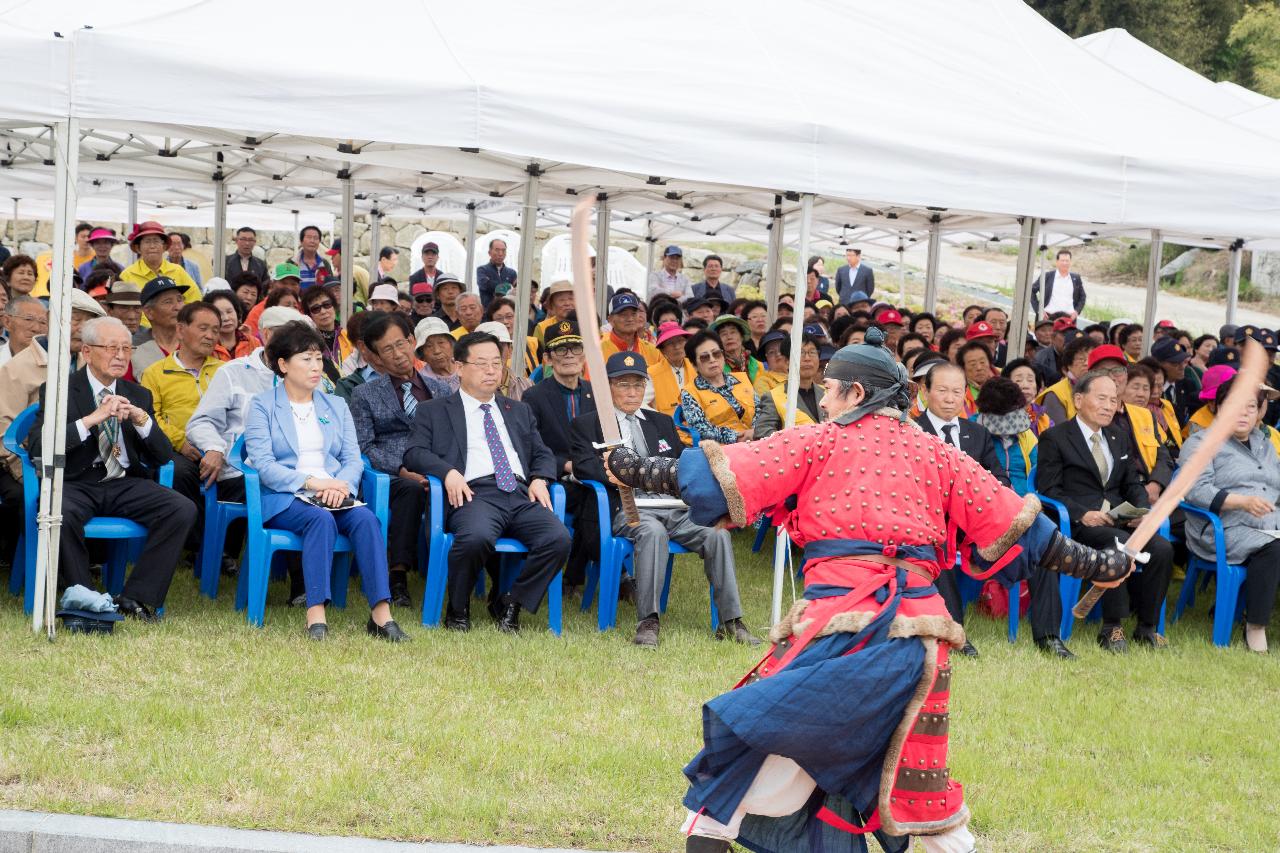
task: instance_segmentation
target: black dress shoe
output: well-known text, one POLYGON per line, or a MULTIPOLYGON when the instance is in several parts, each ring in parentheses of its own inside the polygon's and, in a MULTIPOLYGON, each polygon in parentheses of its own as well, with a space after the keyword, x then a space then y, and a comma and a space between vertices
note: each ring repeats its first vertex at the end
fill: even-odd
POLYGON ((445 629, 455 631, 466 632, 471 629, 471 624, 469 616, 465 613, 461 614, 452 612, 447 612, 444 624, 445 629))
POLYGON ((1120 653, 1127 652, 1128 648, 1123 629, 1119 626, 1114 626, 1109 628, 1104 627, 1098 635, 1098 640, 1099 644, 1103 649, 1113 653, 1120 653))
POLYGON ((636 599, 636 588, 634 579, 629 576, 624 576, 620 582, 618 602, 624 602, 634 604, 636 599))
POLYGON ((1073 659, 1076 657, 1059 637, 1054 636, 1037 639, 1034 644, 1041 650, 1054 656, 1063 659, 1073 659))
POLYGON ((728 639, 740 644, 751 646, 758 645, 762 642, 748 630, 739 617, 723 623, 717 630, 715 636, 718 641, 728 639))
POLYGON ((583 592, 583 585, 565 582, 562 587, 562 596, 563 600, 580 600, 583 592))
POLYGON ((1147 627, 1139 626, 1135 631, 1133 637, 1134 642, 1144 645, 1154 649, 1162 650, 1168 648, 1168 641, 1163 635, 1159 634, 1154 627, 1147 627))
POLYGON ((979 656, 979 653, 975 646, 969 641, 967 639, 963 646, 958 650, 962 655, 975 658, 979 656))
POLYGON ((375 637, 395 643, 408 641, 411 639, 408 634, 403 631, 394 620, 389 620, 381 626, 377 625, 370 616, 366 626, 367 633, 375 637))
POLYGON ((491 612, 498 611, 495 615, 498 630, 504 633, 516 633, 520 630, 519 619, 520 605, 514 601, 503 605, 497 605, 497 607, 491 607, 491 612))
POLYGON ((310 640, 321 641, 327 639, 328 628, 326 623, 321 622, 309 625, 306 629, 307 636, 310 640))
POLYGON ((224 555, 221 560, 220 571, 223 576, 230 577, 236 577, 239 567, 235 558, 228 555, 224 555))
POLYGON ((409 593, 407 581, 404 578, 392 581, 390 585, 390 597, 389 602, 391 606, 396 607, 412 608, 413 604, 409 593))
POLYGON ((154 623, 161 621, 161 617, 148 606, 129 598, 121 596, 114 601, 120 613, 143 622, 154 623))

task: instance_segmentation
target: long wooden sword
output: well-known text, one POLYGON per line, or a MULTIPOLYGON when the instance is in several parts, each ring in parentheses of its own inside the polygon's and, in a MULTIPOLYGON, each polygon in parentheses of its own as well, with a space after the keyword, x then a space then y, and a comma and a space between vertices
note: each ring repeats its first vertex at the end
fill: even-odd
MULTIPOLYGON (((589 253, 589 223, 595 200, 594 195, 588 195, 575 206, 571 219, 571 256, 573 276, 573 286, 579 329, 582 337, 586 363, 604 441, 595 448, 601 451, 618 447, 623 443, 612 400, 601 344, 601 335, 596 314, 592 271, 589 253)), ((634 526, 640 524, 632 488, 617 486, 624 515, 629 525, 634 526)), ((637 352, 633 358, 644 359, 637 352)))
MULTIPOLYGON (((1199 475, 1230 437, 1250 398, 1256 395, 1265 378, 1268 358, 1262 345, 1250 339, 1246 344, 1240 370, 1234 378, 1232 389, 1218 410, 1203 441, 1190 457, 1180 461, 1177 475, 1124 544, 1117 542, 1117 547, 1138 562, 1145 562, 1147 556, 1142 550, 1183 499, 1199 475)), ((1093 585, 1071 610, 1076 619, 1085 619, 1107 589, 1093 585)))

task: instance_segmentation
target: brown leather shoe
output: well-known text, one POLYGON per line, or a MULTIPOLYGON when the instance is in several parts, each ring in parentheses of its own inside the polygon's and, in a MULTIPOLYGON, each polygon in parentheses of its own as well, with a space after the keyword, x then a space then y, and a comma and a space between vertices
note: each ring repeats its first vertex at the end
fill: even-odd
POLYGON ((740 618, 735 618, 724 623, 716 632, 716 640, 730 639, 741 644, 752 646, 758 645, 762 642, 748 631, 740 618))
POLYGON ((655 616, 649 616, 638 623, 634 640, 634 645, 655 648, 659 645, 659 619, 655 616))

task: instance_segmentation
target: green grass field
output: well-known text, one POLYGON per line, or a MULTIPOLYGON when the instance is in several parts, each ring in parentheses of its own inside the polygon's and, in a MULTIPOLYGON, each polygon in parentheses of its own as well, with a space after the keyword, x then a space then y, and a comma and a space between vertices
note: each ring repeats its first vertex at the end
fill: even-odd
MULTIPOLYGON (((420 629, 416 615, 399 614, 415 641, 399 648, 369 640, 362 631, 366 613, 354 584, 349 610, 330 612, 331 641, 320 646, 302 638, 302 613, 282 606, 283 586, 274 586, 265 630, 250 629, 232 607, 228 588, 216 604, 200 599, 189 573, 179 573, 163 626, 125 623, 109 638, 61 636, 53 645, 32 635, 13 598, 0 609, 0 807, 385 838, 629 850, 678 851, 682 765, 699 748, 699 703, 734 683, 759 653, 710 638, 705 583, 693 557, 681 557, 659 651, 630 646, 633 612, 622 606, 623 629, 599 635, 592 615, 573 613, 560 640, 526 617, 522 636, 500 636, 476 604, 476 630, 464 636, 420 629)), ((1016 646, 1005 642, 1002 625, 971 613, 969 629, 983 656, 955 663, 951 764, 966 791, 982 851, 1280 850, 1280 660, 1211 647, 1205 600, 1192 616, 1170 629, 1171 650, 1109 657, 1092 645, 1092 627, 1080 626, 1072 644, 1080 659, 1063 664, 1035 652, 1026 625, 1016 646)), ((770 568, 738 534, 740 580, 749 623, 761 633, 767 620, 770 568)))

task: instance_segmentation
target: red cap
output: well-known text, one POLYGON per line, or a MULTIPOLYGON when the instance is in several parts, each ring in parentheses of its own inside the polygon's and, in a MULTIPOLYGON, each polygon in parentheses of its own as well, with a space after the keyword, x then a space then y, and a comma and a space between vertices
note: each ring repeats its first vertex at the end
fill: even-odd
POLYGON ((413 284, 411 288, 411 295, 415 296, 420 295, 433 294, 433 286, 429 283, 424 281, 413 284))
POLYGON ((1062 317, 1052 323, 1054 331, 1066 331, 1077 327, 1075 321, 1068 317, 1062 317))
POLYGON ((1091 351, 1088 360, 1088 369, 1092 369, 1100 362, 1106 360, 1115 360, 1127 365, 1128 361, 1122 350, 1116 345, 1108 344, 1097 347, 1091 351))
POLYGON ((1157 328, 1172 329, 1177 328, 1174 322, 1170 320, 1166 319, 1158 322, 1156 325, 1157 328))
POLYGON ((898 311, 892 308, 881 310, 875 317, 875 321, 881 325, 894 324, 903 325, 904 321, 902 314, 898 311))
POLYGON ((980 320, 972 323, 966 331, 965 336, 967 341, 977 340, 976 339, 997 336, 993 328, 987 321, 980 320))

